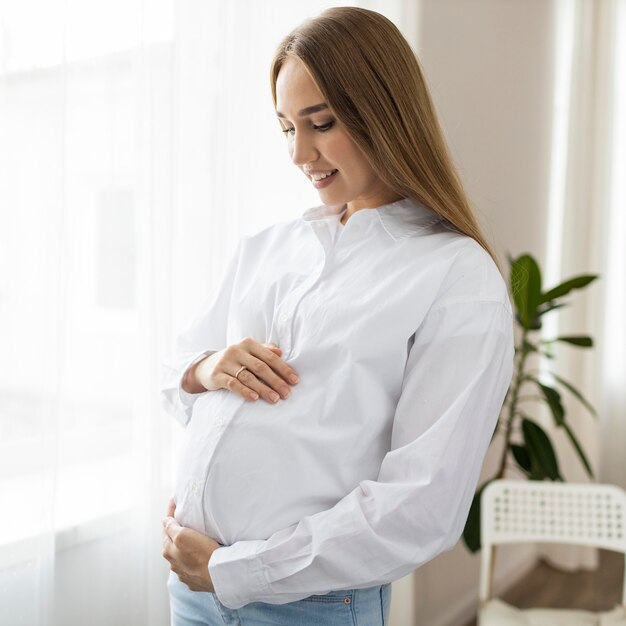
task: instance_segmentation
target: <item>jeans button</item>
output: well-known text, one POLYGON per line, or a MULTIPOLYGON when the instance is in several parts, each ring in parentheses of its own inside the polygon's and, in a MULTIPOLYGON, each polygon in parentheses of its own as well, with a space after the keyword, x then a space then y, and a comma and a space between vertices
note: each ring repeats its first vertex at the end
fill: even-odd
POLYGON ((344 597, 344 603, 346 604, 350 604, 351 602, 351 600, 349 596, 345 596, 347 597, 344 597))

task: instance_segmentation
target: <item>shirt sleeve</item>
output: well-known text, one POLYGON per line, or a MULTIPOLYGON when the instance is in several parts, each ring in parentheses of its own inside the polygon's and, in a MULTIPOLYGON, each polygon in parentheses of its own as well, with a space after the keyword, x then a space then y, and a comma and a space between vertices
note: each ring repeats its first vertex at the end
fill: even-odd
POLYGON ((240 239, 230 260, 217 292, 212 294, 203 304, 195 317, 185 329, 176 336, 173 350, 166 357, 161 365, 160 392, 160 400, 163 407, 185 427, 191 418, 194 403, 201 394, 211 392, 189 393, 182 388, 182 381, 187 369, 207 355, 225 348, 227 340, 227 323, 231 297, 239 263, 242 239, 240 239))
POLYGON ((456 544, 462 533, 488 447, 513 374, 514 356, 513 319, 509 302, 482 300, 439 305, 428 313, 417 331, 407 359, 401 393, 394 415, 390 450, 384 457, 377 480, 364 480, 331 508, 303 518, 297 523, 278 531, 265 540, 240 541, 213 551, 208 567, 217 596, 224 605, 235 610, 255 600, 278 605, 334 590, 364 588, 388 583, 406 575, 456 544))

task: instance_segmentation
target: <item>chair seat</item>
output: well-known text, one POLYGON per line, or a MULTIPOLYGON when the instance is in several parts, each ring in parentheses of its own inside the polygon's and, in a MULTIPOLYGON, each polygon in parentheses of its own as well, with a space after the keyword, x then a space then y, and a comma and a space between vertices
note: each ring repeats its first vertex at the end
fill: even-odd
POLYGON ((584 610, 544 608, 520 609, 494 597, 487 602, 479 612, 478 626, 626 626, 626 610, 619 605, 610 611, 596 613, 584 610))

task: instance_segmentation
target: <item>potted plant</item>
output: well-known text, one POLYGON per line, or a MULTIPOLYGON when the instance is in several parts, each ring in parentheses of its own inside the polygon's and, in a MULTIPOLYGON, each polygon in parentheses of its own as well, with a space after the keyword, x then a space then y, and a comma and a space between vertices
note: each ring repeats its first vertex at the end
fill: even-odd
MULTIPOLYGON (((560 336, 550 339, 535 338, 534 334, 541 330, 543 316, 551 311, 569 305, 561 300, 573 290, 584 288, 596 279, 599 275, 581 275, 573 277, 544 292, 539 265, 530 254, 522 254, 516 260, 507 254, 511 268, 510 277, 510 289, 513 296, 516 323, 521 332, 519 342, 515 347, 515 362, 514 373, 494 433, 502 432, 504 437, 503 449, 497 474, 483 483, 475 493, 463 533, 463 541, 472 554, 480 550, 480 494, 491 480, 504 478, 508 460, 512 461, 515 467, 529 480, 564 480, 559 468, 558 459, 548 433, 534 420, 523 403, 528 398, 520 397, 520 390, 524 382, 534 386, 539 393, 538 398, 547 405, 555 425, 563 429, 576 452, 588 475, 593 478, 592 469, 582 447, 567 422, 565 409, 561 401, 561 394, 556 387, 541 381, 536 374, 527 371, 527 360, 529 355, 534 353, 553 359, 552 347, 555 342, 563 342, 579 348, 588 348, 593 346, 592 338, 586 335, 560 336)), ((573 385, 556 374, 550 372, 555 381, 571 393, 596 417, 596 411, 573 385)))

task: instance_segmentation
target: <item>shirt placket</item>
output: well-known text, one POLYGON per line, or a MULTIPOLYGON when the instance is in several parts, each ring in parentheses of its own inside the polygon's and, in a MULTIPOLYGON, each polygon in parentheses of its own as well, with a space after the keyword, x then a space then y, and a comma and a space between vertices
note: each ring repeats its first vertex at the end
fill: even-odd
POLYGON ((289 356, 293 348, 293 320, 299 305, 308 292, 316 286, 332 268, 334 255, 337 243, 337 239, 327 220, 317 220, 309 223, 311 228, 323 250, 323 256, 309 277, 282 302, 276 312, 276 322, 279 338, 279 344, 283 352, 283 359, 289 356))

